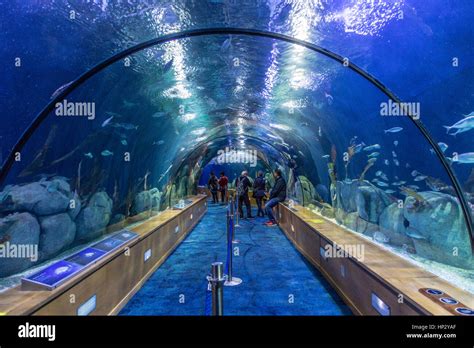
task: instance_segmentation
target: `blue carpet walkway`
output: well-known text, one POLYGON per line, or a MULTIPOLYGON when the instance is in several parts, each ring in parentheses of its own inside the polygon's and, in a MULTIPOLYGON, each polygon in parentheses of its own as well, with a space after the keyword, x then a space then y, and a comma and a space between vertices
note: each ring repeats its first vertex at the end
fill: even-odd
MULTIPOLYGON (((233 246, 238 249, 239 256, 234 256, 234 275, 244 280, 242 285, 224 288, 224 315, 350 315, 351 312, 321 275, 299 254, 280 229, 276 227, 268 228, 263 225, 265 219, 258 218, 251 220, 242 220, 240 228, 236 228, 236 239, 241 242, 233 246)), ((222 206, 210 205, 207 214, 186 239, 149 279, 122 310, 119 315, 205 315, 205 307, 207 282, 205 278, 209 274, 211 262, 222 261, 225 265, 226 255, 226 209, 222 206)))

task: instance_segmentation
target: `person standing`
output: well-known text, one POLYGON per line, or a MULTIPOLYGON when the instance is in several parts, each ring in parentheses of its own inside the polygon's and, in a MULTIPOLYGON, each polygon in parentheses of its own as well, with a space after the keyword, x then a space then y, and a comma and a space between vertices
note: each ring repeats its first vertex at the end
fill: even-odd
POLYGON ((211 193, 213 201, 213 203, 217 203, 218 201, 217 193, 218 189, 218 180, 213 171, 210 173, 210 177, 208 181, 208 187, 211 193))
POLYGON ((243 218, 244 214, 243 213, 243 205, 245 202, 247 213, 247 218, 254 218, 251 214, 251 209, 250 200, 248 195, 249 187, 252 185, 248 177, 248 172, 244 170, 241 174, 241 176, 236 179, 236 190, 239 201, 239 207, 238 207, 240 218, 243 218))
POLYGON ((286 198, 287 185, 285 180, 282 176, 281 170, 275 169, 273 174, 275 178, 275 183, 270 193, 269 201, 265 204, 265 211, 269 219, 265 224, 265 225, 269 226, 273 226, 277 225, 276 219, 273 214, 273 207, 277 206, 281 202, 283 202, 286 198))
POLYGON ((218 179, 219 190, 221 194, 221 202, 223 203, 227 202, 227 195, 228 183, 228 179, 224 172, 222 172, 221 171, 219 181, 218 179))
POLYGON ((266 181, 263 175, 263 171, 259 171, 255 180, 253 184, 253 196, 256 200, 258 210, 257 215, 259 217, 264 217, 263 202, 264 196, 265 198, 266 188, 266 181))

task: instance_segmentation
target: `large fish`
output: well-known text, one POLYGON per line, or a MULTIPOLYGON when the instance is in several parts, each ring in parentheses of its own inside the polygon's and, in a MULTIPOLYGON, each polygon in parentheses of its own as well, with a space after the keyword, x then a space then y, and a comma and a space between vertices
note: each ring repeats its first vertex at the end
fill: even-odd
POLYGON ((458 155, 453 157, 452 160, 452 162, 459 163, 470 164, 474 163, 474 152, 470 152, 468 153, 458 154, 458 155))
POLYGON ((442 126, 447 129, 447 134, 454 135, 468 131, 473 128, 474 128, 474 116, 470 116, 468 115, 467 117, 459 121, 453 125, 451 126, 442 126), (458 130, 454 133, 450 133, 451 129, 458 130))

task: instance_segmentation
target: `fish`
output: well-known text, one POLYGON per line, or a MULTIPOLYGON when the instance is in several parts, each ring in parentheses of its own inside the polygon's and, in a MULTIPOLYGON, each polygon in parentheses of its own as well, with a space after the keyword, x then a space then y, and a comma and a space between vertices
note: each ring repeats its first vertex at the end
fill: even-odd
POLYGON ((374 164, 376 162, 377 158, 378 157, 373 157, 369 159, 368 162, 369 163, 374 164))
POLYGON ((167 113, 162 111, 157 111, 159 112, 155 112, 154 115, 153 113, 151 117, 154 118, 160 118, 164 117, 168 115, 167 113))
POLYGON ((137 125, 138 126, 128 123, 110 123, 110 125, 111 127, 120 128, 128 130, 134 130, 138 129, 139 126, 137 125))
POLYGON ((468 116, 457 122, 451 126, 442 126, 447 129, 447 134, 452 135, 456 135, 460 133, 466 132, 473 128, 474 128, 474 115, 472 116, 468 116), (451 133, 449 132, 453 129, 457 131, 455 133, 451 133))
POLYGON ((392 194, 396 192, 397 191, 395 191, 391 189, 388 189, 384 190, 385 193, 392 194))
POLYGON ((446 143, 440 142, 439 141, 438 145, 443 153, 447 150, 448 146, 446 143))
POLYGON ((396 140, 393 142, 394 146, 398 146, 399 142, 396 140))
POLYGON ((388 181, 388 179, 387 175, 383 174, 381 174, 380 177, 382 180, 388 181))
POLYGON ((413 170, 411 173, 411 176, 415 177, 420 174, 417 170, 413 170))
POLYGON ((61 86, 53 92, 53 93, 50 98, 50 99, 54 99, 62 93, 65 89, 71 85, 74 81, 71 81, 61 86))
POLYGON ((126 140, 124 138, 121 142, 122 145, 126 146, 128 144, 126 140))
POLYGON ((320 126, 318 128, 318 133, 319 137, 322 137, 322 130, 320 126))
POLYGON ((416 230, 410 227, 409 227, 405 230, 405 234, 410 237, 414 239, 421 240, 426 240, 427 238, 422 235, 416 230))
POLYGON ((381 154, 378 152, 374 152, 370 154, 369 153, 368 158, 373 158, 378 156, 381 154))
POLYGON ((394 151, 392 151, 392 156, 396 158, 397 156, 396 152, 394 151))
POLYGON ((425 181, 426 185, 432 190, 437 192, 442 191, 451 190, 451 187, 445 184, 445 183, 438 179, 431 177, 427 177, 425 181))
POLYGON ((101 152, 101 155, 105 157, 110 156, 114 155, 112 154, 114 153, 108 150, 105 150, 101 152))
POLYGON ((368 146, 363 149, 363 151, 369 152, 371 151, 378 150, 382 147, 378 144, 373 144, 375 145, 368 146))
POLYGON ((399 162, 397 159, 393 159, 394 164, 397 166, 399 166, 400 163, 399 162))
POLYGON ((388 166, 390 164, 388 159, 385 159, 384 162, 384 164, 388 166))
POLYGON ((381 187, 387 187, 390 186, 386 183, 382 181, 377 181, 377 185, 381 187))
POLYGON ((84 156, 91 159, 94 157, 92 153, 90 152, 86 153, 85 152, 84 156))
POLYGON ((467 153, 459 154, 455 156, 453 156, 452 161, 453 163, 470 164, 474 163, 474 152, 471 152, 467 153))
POLYGON ((321 157, 327 159, 331 156, 327 154, 325 155, 324 155, 321 157))
POLYGON ((105 127, 110 124, 110 123, 114 117, 115 116, 112 116, 108 118, 102 123, 102 125, 100 126, 105 127))
POLYGON ((221 49, 222 51, 226 51, 229 50, 229 49, 232 45, 232 37, 227 38, 223 43, 222 42, 221 49))
POLYGON ((419 186, 415 185, 407 185, 408 188, 415 190, 419 190, 421 188, 419 186))
POLYGON ((421 203, 425 203, 426 200, 417 192, 416 191, 405 186, 400 186, 400 188, 399 188, 402 194, 413 197, 417 202, 421 203))
POLYGON ((406 181, 400 181, 392 183, 393 186, 400 186, 406 184, 406 181))
POLYGON ((377 176, 379 176, 383 174, 383 172, 379 170, 380 171, 378 171, 374 174, 377 176))
POLYGON ((396 133, 401 131, 404 129, 401 127, 395 127, 385 130, 384 131, 385 135, 387 133, 396 133))
POLYGON ((418 176, 414 178, 414 181, 418 182, 421 181, 425 180, 427 177, 428 176, 422 175, 418 175, 418 176))
POLYGON ((125 108, 131 108, 137 105, 137 104, 124 99, 122 103, 125 108))
POLYGON ((365 145, 363 142, 359 144, 356 144, 354 147, 354 153, 356 154, 360 152, 361 152, 361 151, 365 145))

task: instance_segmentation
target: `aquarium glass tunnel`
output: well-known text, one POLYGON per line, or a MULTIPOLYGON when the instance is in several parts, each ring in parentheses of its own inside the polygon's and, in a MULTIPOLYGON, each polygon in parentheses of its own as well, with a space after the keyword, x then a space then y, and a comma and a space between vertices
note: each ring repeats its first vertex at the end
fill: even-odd
MULTIPOLYGON (((280 169, 287 184, 286 203, 333 223, 348 235, 354 235, 468 293, 474 293, 473 221, 474 201, 474 45, 473 6, 470 1, 438 0, 282 0, 74 1, 0 0, 1 37, 0 96, 0 245, 36 245, 38 258, 0 257, 0 290, 6 292, 19 285, 22 279, 109 236, 113 225, 130 229, 170 211, 181 202, 207 192, 210 173, 226 172, 231 192, 242 171, 247 170, 253 182, 258 172, 263 172, 268 190, 275 184, 274 169, 280 169)), ((235 302, 227 307, 233 314, 350 314, 336 293, 290 244, 281 230, 264 226, 266 219, 242 220, 242 232, 249 223, 255 230, 235 237, 255 247, 276 243, 284 249, 264 249, 270 254, 290 248, 278 257, 287 258, 281 272, 288 275, 278 280, 265 279, 266 290, 281 282, 297 282, 309 293, 316 278, 327 299, 319 306, 327 312, 278 311, 276 303, 264 308, 264 299, 254 300, 255 312, 247 312, 235 302), (284 268, 291 262, 299 263, 294 269, 284 268)), ((187 272, 185 260, 191 256, 205 271, 193 276, 203 281, 213 259, 206 259, 216 234, 225 234, 225 207, 207 203, 208 211, 192 232, 125 307, 121 314, 150 314, 144 302, 150 292, 171 291, 162 280, 173 276, 171 269, 187 272), (189 243, 200 243, 200 250, 194 250, 189 243)), ((249 261, 263 273, 281 264, 271 264, 263 250, 249 261)), ((172 314, 203 314, 166 311, 152 313, 172 314)), ((160 301, 161 308, 173 305, 160 301)))

